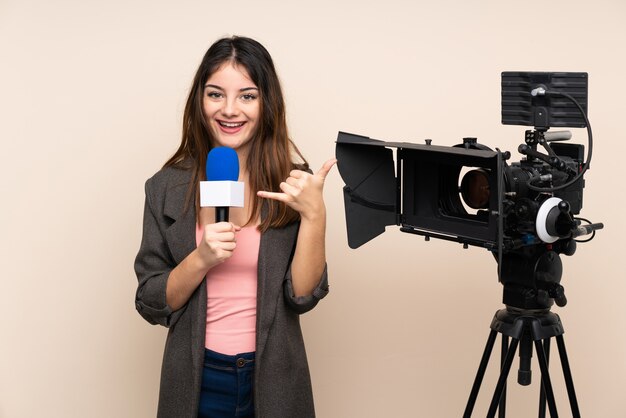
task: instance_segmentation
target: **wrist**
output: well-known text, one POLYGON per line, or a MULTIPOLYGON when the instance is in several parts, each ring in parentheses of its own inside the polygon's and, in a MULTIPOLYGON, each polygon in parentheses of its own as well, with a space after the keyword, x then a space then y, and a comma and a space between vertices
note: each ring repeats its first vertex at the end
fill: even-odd
POLYGON ((195 270, 201 273, 206 274, 210 269, 213 265, 202 253, 200 247, 196 247, 190 255, 192 256, 192 265, 195 270))
POLYGON ((322 208, 313 211, 305 212, 300 213, 301 221, 303 223, 319 224, 317 223, 325 224, 326 220, 326 211, 325 206, 320 207, 322 208))

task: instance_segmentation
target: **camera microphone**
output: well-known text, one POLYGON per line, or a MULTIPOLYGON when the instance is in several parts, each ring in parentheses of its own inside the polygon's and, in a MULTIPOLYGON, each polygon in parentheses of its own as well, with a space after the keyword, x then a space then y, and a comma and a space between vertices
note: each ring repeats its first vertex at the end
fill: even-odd
POLYGON ((594 224, 589 224, 578 226, 577 228, 572 231, 572 233, 571 237, 574 238, 584 235, 587 235, 592 233, 597 230, 602 229, 604 227, 603 223, 592 223, 594 224))

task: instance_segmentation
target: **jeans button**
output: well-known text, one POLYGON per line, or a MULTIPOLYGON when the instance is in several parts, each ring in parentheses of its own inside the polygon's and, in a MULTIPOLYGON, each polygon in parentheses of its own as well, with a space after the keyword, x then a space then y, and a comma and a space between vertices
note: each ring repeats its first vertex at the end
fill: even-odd
POLYGON ((237 359, 236 363, 238 367, 243 367, 245 364, 246 363, 245 359, 241 358, 240 358, 238 359, 237 359))

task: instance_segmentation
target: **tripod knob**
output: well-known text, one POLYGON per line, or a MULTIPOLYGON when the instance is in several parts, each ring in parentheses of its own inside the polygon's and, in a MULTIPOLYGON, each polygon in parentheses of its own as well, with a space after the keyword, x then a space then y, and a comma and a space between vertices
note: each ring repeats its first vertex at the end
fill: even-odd
POLYGON ((576 252, 577 246, 576 242, 574 239, 570 239, 565 241, 561 250, 561 253, 567 256, 572 256, 576 252))
POLYGON ((560 284, 555 284, 549 293, 552 298, 554 298, 555 302, 557 306, 562 307, 566 305, 567 303, 567 299, 565 295, 563 286, 559 285, 560 284))

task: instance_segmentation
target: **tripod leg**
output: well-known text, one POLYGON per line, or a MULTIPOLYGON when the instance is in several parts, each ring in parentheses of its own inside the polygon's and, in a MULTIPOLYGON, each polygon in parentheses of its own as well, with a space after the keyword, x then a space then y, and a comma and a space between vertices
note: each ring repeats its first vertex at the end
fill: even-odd
POLYGON ((556 338, 564 375, 569 399, 572 412, 574 418, 580 418, 580 413, 575 392, 573 384, 572 376, 565 347, 564 339, 562 335, 558 335, 556 338))
POLYGON ((463 418, 470 418, 477 398, 478 394, 488 363, 496 338, 497 332, 491 329, 481 360, 466 407, 463 418))
MULTIPOLYGON (((543 386, 543 380, 541 381, 540 392, 539 414, 538 417, 541 418, 545 418, 546 414, 546 399, 544 385, 543 386)), ((550 338, 543 339, 543 345, 546 356, 546 362, 549 367, 550 344, 550 338)))
MULTIPOLYGON (((506 380, 505 383, 498 407, 498 418, 505 418, 506 410, 506 380)), ((502 334, 501 358, 501 365, 500 363, 501 370, 504 365, 506 356, 508 351, 508 344, 509 346, 508 336, 502 334)))
POLYGON ((538 360, 541 371, 542 382, 544 387, 550 413, 551 418, 558 418, 558 416, 553 390, 550 379, 546 356, 542 345, 541 340, 535 340, 535 345, 537 353, 538 360))
POLYGON ((520 340, 512 337, 510 346, 507 352, 507 356, 501 370, 500 376, 494 393, 487 416, 487 418, 491 418, 495 417, 495 413, 499 403, 504 388, 506 384, 506 380, 510 371, 511 366, 520 340))
POLYGON ((519 349, 520 365, 518 372, 518 383, 523 386, 527 386, 531 384, 532 376, 531 366, 532 352, 532 341, 529 332, 524 332, 521 337, 519 349))

